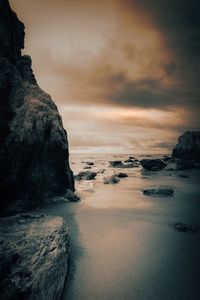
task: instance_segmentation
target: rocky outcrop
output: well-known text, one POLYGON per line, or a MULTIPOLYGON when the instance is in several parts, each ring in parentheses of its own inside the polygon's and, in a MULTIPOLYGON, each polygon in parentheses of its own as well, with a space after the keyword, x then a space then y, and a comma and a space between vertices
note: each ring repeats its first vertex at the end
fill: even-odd
POLYGON ((195 164, 194 161, 192 161, 180 158, 174 158, 170 159, 167 163, 167 165, 165 169, 170 171, 187 170, 195 168, 195 164))
POLYGON ((159 171, 165 168, 167 163, 163 162, 163 160, 159 159, 144 159, 140 161, 140 163, 145 170, 150 171, 159 171))
POLYGON ((0 200, 0 211, 4 213, 13 213, 25 209, 31 209, 43 203, 49 198, 65 195, 67 190, 74 191, 74 181, 72 172, 69 165, 67 135, 63 127, 62 121, 55 104, 49 95, 42 91, 37 83, 31 68, 31 57, 21 55, 21 50, 24 46, 24 25, 18 19, 16 15, 11 9, 7 0, 0 0, 0 200))
POLYGON ((68 230, 62 218, 58 217, 47 217, 43 215, 24 215, 26 214, 13 217, 0 218, 0 241, 1 245, 0 250, 0 298, 6 300, 25 300, 30 299, 51 300, 60 299, 64 283, 68 268, 68 260, 70 251, 69 236, 68 230))
POLYGON ((172 158, 176 158, 183 159, 195 162, 196 163, 200 163, 200 131, 188 131, 184 133, 178 138, 178 142, 172 152, 172 158))

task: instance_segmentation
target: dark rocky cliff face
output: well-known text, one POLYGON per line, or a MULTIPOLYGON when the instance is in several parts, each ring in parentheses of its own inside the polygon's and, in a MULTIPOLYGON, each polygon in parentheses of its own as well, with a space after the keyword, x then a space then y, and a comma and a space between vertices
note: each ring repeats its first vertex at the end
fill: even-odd
POLYGON ((200 161, 200 131, 188 131, 184 133, 178 138, 178 142, 172 152, 172 156, 173 158, 177 158, 189 160, 194 162, 195 163, 199 163, 200 161))
POLYGON ((24 209, 30 209, 39 205, 52 197, 66 194, 68 189, 74 192, 74 184, 73 175, 69 165, 67 135, 63 127, 62 121, 55 104, 52 100, 50 96, 41 90, 36 81, 31 68, 31 57, 21 55, 21 50, 24 46, 24 25, 18 19, 16 15, 11 9, 7 0, 0 0, 0 200, 0 211, 12 213, 24 209))

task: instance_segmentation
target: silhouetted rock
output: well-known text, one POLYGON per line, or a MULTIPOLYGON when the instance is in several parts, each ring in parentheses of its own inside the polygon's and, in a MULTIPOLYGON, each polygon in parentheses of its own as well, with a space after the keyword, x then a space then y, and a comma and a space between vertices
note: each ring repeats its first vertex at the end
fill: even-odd
POLYGON ((117 168, 134 168, 139 166, 139 163, 137 162, 125 163, 121 161, 110 161, 109 164, 110 162, 110 167, 117 168))
POLYGON ((60 299, 62 292, 68 268, 68 260, 70 252, 69 234, 67 227, 62 218, 58 217, 47 217, 43 215, 37 215, 25 214, 12 217, 0 218, 0 241, 1 245, 0 250, 0 298, 6 300, 23 300, 32 299, 49 300, 60 299))
POLYGON ((104 179, 104 184, 115 184, 119 182, 120 180, 117 176, 113 175, 105 178, 104 179))
POLYGON ((172 158, 176 158, 188 160, 192 161, 196 163, 200 163, 200 131, 188 131, 184 133, 178 138, 178 142, 172 152, 172 158))
POLYGON ((125 173, 119 172, 121 173, 115 173, 115 176, 119 178, 125 178, 129 176, 125 173))
POLYGON ((42 91, 37 84, 31 68, 31 58, 28 56, 21 56, 21 50, 24 45, 24 25, 18 19, 16 15, 10 8, 7 0, 0 0, 0 111, 0 209, 1 213, 7 213, 11 214, 24 209, 30 209, 43 203, 50 197, 65 194, 67 189, 74 191, 74 184, 73 175, 69 165, 67 135, 63 127, 62 121, 55 104, 49 95, 42 91))
POLYGON ((191 169, 195 167, 195 163, 194 162, 189 160, 183 159, 179 158, 181 159, 176 158, 178 159, 172 158, 174 159, 170 159, 167 163, 167 165, 165 169, 168 170, 172 171, 181 170, 186 170, 191 169))
POLYGON ((176 230, 183 232, 187 232, 196 233, 199 231, 199 226, 196 225, 186 224, 178 222, 173 224, 176 230))
POLYGON ((85 166, 85 167, 82 168, 84 169, 91 169, 93 167, 89 166, 85 166))
POLYGON ((78 180, 91 180, 95 179, 95 178, 97 174, 96 172, 87 171, 85 172, 81 172, 74 176, 75 179, 78 180))
POLYGON ((140 161, 140 163, 145 170, 150 171, 159 171, 165 168, 166 167, 166 163, 161 160, 162 159, 144 159, 140 161))
POLYGON ((89 161, 85 163, 88 165, 91 166, 95 165, 94 164, 94 163, 89 161))
POLYGON ((166 162, 170 160, 172 158, 170 156, 164 155, 162 159, 165 163, 166 162))
POLYGON ((174 189, 170 187, 160 187, 156 188, 152 188, 144 189, 143 192, 144 195, 157 196, 172 196, 174 193, 174 189))

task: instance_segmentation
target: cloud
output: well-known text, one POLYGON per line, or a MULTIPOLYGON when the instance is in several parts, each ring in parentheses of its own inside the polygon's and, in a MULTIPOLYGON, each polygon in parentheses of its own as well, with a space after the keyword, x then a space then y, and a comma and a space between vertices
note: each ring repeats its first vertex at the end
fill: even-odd
POLYGON ((11 1, 20 15, 25 22, 27 34, 25 52, 31 54, 33 61, 33 68, 40 85, 45 90, 50 93, 60 109, 64 122, 69 134, 71 145, 76 146, 132 147, 131 145, 142 149, 156 147, 163 149, 173 144, 181 132, 188 129, 197 129, 200 124, 199 118, 200 108, 199 102, 200 94, 199 78, 200 74, 200 20, 198 13, 200 6, 199 1, 157 0, 106 0, 100 1, 84 0, 68 1, 60 0, 56 1, 23 0, 11 1))

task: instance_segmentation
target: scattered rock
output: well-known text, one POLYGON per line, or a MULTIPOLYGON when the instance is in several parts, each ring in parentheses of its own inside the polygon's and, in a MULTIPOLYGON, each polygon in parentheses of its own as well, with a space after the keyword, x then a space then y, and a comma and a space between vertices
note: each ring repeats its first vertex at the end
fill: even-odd
POLYGON ((176 230, 183 232, 187 232, 196 233, 199 231, 199 226, 196 225, 186 224, 178 222, 173 224, 176 230))
POLYGON ((121 180, 119 178, 114 175, 111 176, 104 179, 104 184, 115 184, 119 182, 121 180))
POLYGON ((86 165, 92 166, 95 164, 92 162, 88 162, 90 161, 84 163, 88 164, 86 165))
POLYGON ((106 170, 105 169, 101 169, 96 173, 103 174, 106 170))
POLYGON ((163 162, 163 160, 159 159, 144 159, 140 161, 140 163, 145 170, 150 171, 159 171, 165 168, 167 163, 163 162))
POLYGON ((129 176, 125 173, 119 172, 121 173, 116 173, 115 176, 119 178, 125 178, 129 176))
POLYGON ((188 131, 184 133, 178 138, 178 142, 172 152, 172 158, 175 158, 187 160, 191 161, 195 163, 200 163, 200 131, 188 131))
POLYGON ((30 214, 26 214, 12 217, 0 218, 1 247, 0 248, 0 283, 1 299, 7 300, 10 299, 32 299, 49 300, 60 299, 68 269, 68 260, 70 252, 70 239, 68 229, 62 217, 47 217, 43 215, 30 214))
POLYGON ((85 166, 85 167, 82 168, 84 169, 91 169, 93 167, 89 166, 85 166))
POLYGON ((85 172, 80 172, 79 174, 75 175, 75 179, 78 180, 91 180, 95 179, 95 178, 97 174, 96 172, 87 171, 85 172))
POLYGON ((166 162, 170 160, 172 158, 170 156, 164 155, 162 159, 165 163, 166 162))
POLYGON ((121 161, 110 161, 109 164, 110 162, 110 167, 117 168, 134 168, 139 166, 138 162, 124 163, 121 161))
POLYGON ((174 159, 170 159, 167 163, 167 165, 165 169, 168 170, 172 171, 185 170, 193 169, 195 166, 194 162, 193 162, 189 160, 177 158, 178 159, 172 158, 174 159))
POLYGON ((174 189, 170 187, 160 187, 156 188, 152 188, 144 189, 143 192, 144 195, 157 196, 172 196, 174 193, 174 189))

